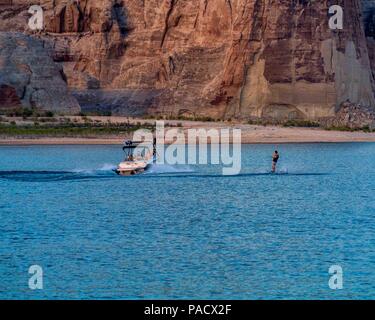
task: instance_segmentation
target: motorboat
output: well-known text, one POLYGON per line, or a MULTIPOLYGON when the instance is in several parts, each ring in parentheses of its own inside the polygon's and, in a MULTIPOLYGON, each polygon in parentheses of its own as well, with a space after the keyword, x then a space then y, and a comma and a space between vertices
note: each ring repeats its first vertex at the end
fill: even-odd
POLYGON ((120 163, 114 171, 119 175, 124 176, 129 176, 139 174, 145 172, 149 167, 155 160, 156 148, 155 141, 150 143, 140 142, 126 141, 123 147, 123 151, 125 152, 125 157, 124 161, 120 163))

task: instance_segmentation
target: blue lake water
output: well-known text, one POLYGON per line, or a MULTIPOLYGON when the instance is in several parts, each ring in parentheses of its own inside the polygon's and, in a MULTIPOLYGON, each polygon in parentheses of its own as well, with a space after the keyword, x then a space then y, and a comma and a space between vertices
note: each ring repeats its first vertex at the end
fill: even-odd
POLYGON ((0 299, 7 299, 242 299, 375 299, 375 144, 295 144, 277 146, 281 153, 279 168, 284 174, 268 175, 274 145, 244 145, 242 149, 242 172, 239 176, 223 177, 219 166, 154 166, 149 173, 134 177, 117 177, 110 169, 122 159, 122 149, 116 146, 60 146, 0 147, 0 299), (44 273, 44 290, 31 291, 28 286, 28 267, 36 264, 42 266, 44 273), (333 265, 340 265, 344 272, 344 290, 331 290, 328 285, 329 277, 328 268, 333 265))

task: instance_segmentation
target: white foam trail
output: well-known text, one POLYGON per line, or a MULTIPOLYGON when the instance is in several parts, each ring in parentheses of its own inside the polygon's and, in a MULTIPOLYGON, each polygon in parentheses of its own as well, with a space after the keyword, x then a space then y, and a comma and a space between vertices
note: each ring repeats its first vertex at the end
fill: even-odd
POLYGON ((99 167, 98 171, 111 171, 115 169, 116 169, 117 166, 116 165, 105 163, 107 164, 104 164, 100 169, 99 167))
POLYGON ((90 174, 94 172, 94 170, 90 169, 76 169, 72 170, 72 173, 83 174, 90 174))
POLYGON ((148 170, 147 169, 147 173, 155 174, 174 173, 190 173, 195 171, 188 166, 178 166, 166 165, 152 164, 148 170))
POLYGON ((288 168, 284 167, 280 169, 279 172, 280 173, 284 174, 288 174, 289 173, 288 168))
POLYGON ((93 174, 96 172, 112 171, 112 170, 116 169, 116 165, 105 163, 107 164, 103 164, 101 167, 93 169, 76 169, 72 170, 73 173, 84 174, 93 174))
MULTIPOLYGON (((180 173, 191 173, 195 171, 189 166, 185 166, 179 165, 175 166, 169 165, 164 164, 164 165, 155 164, 151 164, 149 168, 145 173, 148 174, 157 174, 180 173)), ((72 170, 73 173, 84 174, 89 174, 87 175, 94 174, 100 172, 106 172, 111 171, 117 168, 117 166, 113 164, 106 163, 101 166, 97 168, 93 169, 78 169, 72 170)))

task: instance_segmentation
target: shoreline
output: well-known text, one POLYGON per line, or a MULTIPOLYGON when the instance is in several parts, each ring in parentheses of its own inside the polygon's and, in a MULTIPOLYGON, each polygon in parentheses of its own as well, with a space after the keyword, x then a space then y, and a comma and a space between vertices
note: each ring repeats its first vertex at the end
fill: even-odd
MULTIPOLYGON (((219 123, 194 123, 188 122, 180 129, 186 133, 186 129, 221 129, 225 128, 236 129, 241 129, 242 133, 242 144, 277 144, 328 143, 350 143, 357 142, 361 143, 368 142, 375 142, 375 133, 339 131, 332 131, 315 128, 291 128, 267 126, 268 127, 242 124, 231 124, 231 125, 219 123)), ((116 136, 80 137, 50 137, 46 136, 36 137, 0 137, 0 146, 12 146, 43 145, 122 145, 124 140, 132 138, 128 135, 120 137, 116 136)), ((173 143, 173 141, 166 141, 166 144, 173 143)))
MULTIPOLYGON (((241 129, 242 144, 275 144, 332 143, 375 142, 375 132, 353 131, 343 131, 327 130, 320 128, 272 126, 257 125, 238 122, 212 122, 181 120, 165 120, 164 123, 165 130, 172 129, 178 130, 180 133, 184 133, 186 142, 187 133, 189 129, 203 129, 207 130, 214 129, 219 131, 223 129, 241 129)), ((133 140, 133 131, 125 132, 100 133, 90 132, 87 135, 78 133, 66 135, 62 130, 59 135, 52 133, 43 133, 33 134, 34 126, 29 132, 19 133, 15 134, 3 132, 0 136, 0 146, 54 145, 123 145, 124 140, 133 140)), ((115 129, 117 125, 134 125, 147 128, 155 126, 155 120, 112 116, 113 117, 97 116, 89 116, 89 123, 99 124, 105 127, 110 123, 115 129)), ((70 122, 84 125, 88 119, 77 116, 70 116, 68 122, 64 121, 58 120, 65 124, 70 122)), ((29 123, 17 118, 17 124, 23 125, 27 124, 31 126, 31 122, 29 123)), ((169 144, 175 142, 172 140, 168 140, 164 143, 169 144)), ((43 128, 43 124, 42 126, 36 128, 43 128)), ((233 132, 230 132, 231 138, 233 132)), ((69 129, 69 125, 65 128, 69 129)))
MULTIPOLYGON (((75 141, 61 141, 57 142, 53 141, 31 141, 33 142, 26 141, 22 141, 6 142, 0 141, 0 147, 18 147, 41 146, 102 146, 123 146, 123 143, 115 143, 111 141, 107 142, 98 141, 90 142, 85 141, 81 140, 75 141)), ((299 141, 281 142, 244 142, 240 145, 283 145, 292 144, 296 145, 309 144, 338 144, 361 143, 375 143, 375 141, 361 141, 319 141, 303 142, 299 141)), ((229 144, 232 145, 232 143, 229 144)))
MULTIPOLYGON (((300 144, 307 143, 311 144, 328 143, 351 143, 356 142, 360 143, 371 142, 375 142, 375 133, 353 132, 341 132, 317 130, 314 129, 288 128, 286 133, 283 127, 280 131, 276 130, 271 134, 268 132, 249 132, 243 131, 241 144, 300 144)), ((9 137, 0 138, 0 146, 6 146, 49 145, 122 145, 124 141, 129 138, 125 136, 121 138, 115 137, 99 137, 93 138, 71 137, 48 137, 26 138, 9 137)), ((166 141, 166 145, 174 142, 172 141, 166 141)))

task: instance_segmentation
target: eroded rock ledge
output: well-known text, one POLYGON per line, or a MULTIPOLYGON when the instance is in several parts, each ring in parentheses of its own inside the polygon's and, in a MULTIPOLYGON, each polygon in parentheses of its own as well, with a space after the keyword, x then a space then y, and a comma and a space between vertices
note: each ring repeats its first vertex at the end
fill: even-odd
POLYGON ((334 117, 325 118, 320 120, 321 125, 328 128, 338 128, 361 129, 367 129, 373 131, 375 130, 375 111, 371 108, 365 106, 357 105, 347 102, 342 104, 339 110, 334 117))

